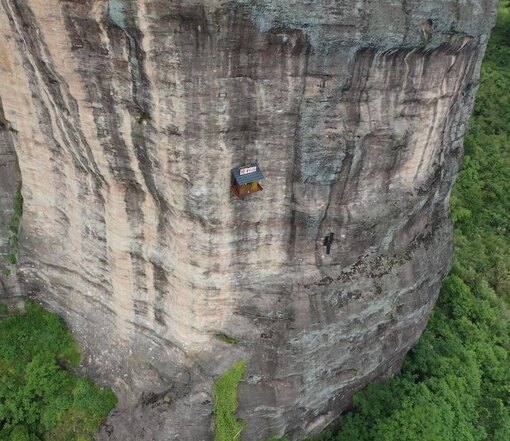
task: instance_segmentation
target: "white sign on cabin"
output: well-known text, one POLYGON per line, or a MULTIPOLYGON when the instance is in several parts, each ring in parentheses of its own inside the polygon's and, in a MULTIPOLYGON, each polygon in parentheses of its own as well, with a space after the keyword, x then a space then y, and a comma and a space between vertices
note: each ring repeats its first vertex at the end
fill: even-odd
POLYGON ((242 175, 253 173, 258 170, 256 166, 252 166, 252 167, 241 168, 239 171, 241 176, 242 175))

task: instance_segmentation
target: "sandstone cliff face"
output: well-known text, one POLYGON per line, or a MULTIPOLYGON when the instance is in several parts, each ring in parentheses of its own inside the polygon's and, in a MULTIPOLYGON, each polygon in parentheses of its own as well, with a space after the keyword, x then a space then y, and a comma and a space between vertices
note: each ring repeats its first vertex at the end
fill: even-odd
MULTIPOLYGON (((5 118, 2 105, 1 96, 0 98, 0 298, 12 304, 19 301, 20 294, 18 284, 16 278, 16 266, 9 263, 7 259, 12 247, 10 243, 12 232, 10 227, 13 214, 13 202, 15 194, 21 184, 21 178, 14 143, 16 131, 5 118)), ((0 48, 0 58, 4 56, 0 48)))
POLYGON ((239 417, 246 421, 245 441, 286 433, 294 440, 337 419, 353 392, 369 382, 394 373, 424 327, 451 259, 451 228, 448 216, 448 196, 459 167, 463 135, 477 85, 479 66, 495 11, 495 0, 314 0, 179 0, 0 0, 0 95, 6 119, 19 133, 0 132, 1 228, 17 184, 15 148, 21 172, 25 202, 17 280, 23 292, 62 314, 85 349, 87 373, 114 387, 121 401, 100 435, 103 440, 206 440, 212 437, 212 381, 234 362, 244 358, 248 368, 239 393, 239 417), (265 175, 264 190, 241 201, 229 193, 230 168, 257 160, 265 175), (335 233, 331 254, 324 253, 323 237, 335 233), (221 332, 240 341, 232 346, 214 337, 221 332))

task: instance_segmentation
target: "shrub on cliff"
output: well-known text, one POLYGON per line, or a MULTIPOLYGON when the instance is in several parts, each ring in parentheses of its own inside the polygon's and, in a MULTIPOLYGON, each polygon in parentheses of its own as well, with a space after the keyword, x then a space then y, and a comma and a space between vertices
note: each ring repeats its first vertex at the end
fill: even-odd
POLYGON ((116 403, 116 398, 110 390, 97 387, 92 381, 77 376, 69 369, 77 366, 81 358, 77 345, 61 320, 57 316, 46 311, 40 305, 33 303, 27 303, 25 312, 2 318, 0 324, 0 441, 23 441, 50 440, 54 441, 91 440, 99 425, 116 403))

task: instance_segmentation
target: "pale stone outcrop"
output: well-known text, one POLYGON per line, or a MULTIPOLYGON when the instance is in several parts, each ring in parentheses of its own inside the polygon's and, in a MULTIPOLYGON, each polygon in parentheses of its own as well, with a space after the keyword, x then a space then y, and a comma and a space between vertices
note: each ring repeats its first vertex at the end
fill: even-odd
MULTIPOLYGON (((244 440, 260 440, 285 433, 295 440, 336 420, 356 389, 398 371, 402 358, 422 332, 451 259, 451 226, 448 217, 448 198, 462 155, 462 139, 478 81, 479 66, 495 13, 495 0, 313 0, 109 0, 0 0, 0 95, 5 118, 19 133, 0 132, 0 163, 15 150, 22 178, 25 203, 17 279, 23 292, 62 314, 86 351, 85 370, 104 384, 113 385, 121 401, 100 434, 103 440, 206 440, 212 437, 212 382, 239 358, 247 361, 247 372, 240 387, 238 416, 246 421, 244 440), (266 176, 263 191, 240 201, 229 192, 230 168, 257 160, 266 176), (327 256, 322 239, 332 231, 336 238, 327 256), (240 341, 232 346, 215 337, 221 332, 240 341)), ((13 180, 1 178, 0 226, 4 226, 5 202, 17 186, 16 163, 11 160, 13 180)))

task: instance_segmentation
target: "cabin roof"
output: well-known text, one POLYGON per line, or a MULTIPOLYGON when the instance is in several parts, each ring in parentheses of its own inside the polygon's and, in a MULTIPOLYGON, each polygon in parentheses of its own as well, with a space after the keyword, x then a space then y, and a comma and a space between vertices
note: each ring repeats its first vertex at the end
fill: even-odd
POLYGON ((240 185, 248 184, 255 181, 259 181, 264 179, 264 176, 257 163, 251 163, 251 164, 239 167, 233 168, 231 171, 234 177, 237 184, 240 185), (250 168, 255 168, 255 170, 249 173, 241 174, 241 170, 247 169, 250 168))

